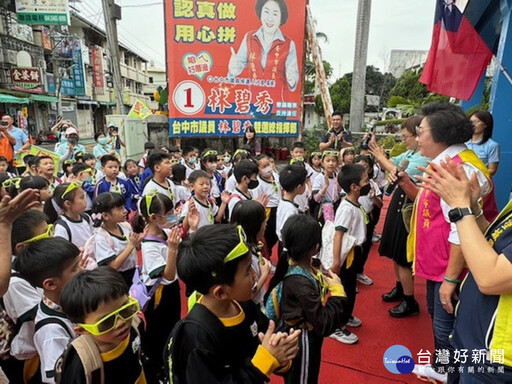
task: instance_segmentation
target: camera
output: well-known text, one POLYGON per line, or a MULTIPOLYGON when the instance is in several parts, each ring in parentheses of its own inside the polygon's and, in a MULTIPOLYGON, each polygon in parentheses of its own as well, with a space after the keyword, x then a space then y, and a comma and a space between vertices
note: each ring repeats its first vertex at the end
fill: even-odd
POLYGON ((375 129, 375 125, 373 125, 370 130, 367 137, 366 138, 362 143, 361 146, 362 149, 367 150, 369 149, 369 143, 371 139, 375 129))

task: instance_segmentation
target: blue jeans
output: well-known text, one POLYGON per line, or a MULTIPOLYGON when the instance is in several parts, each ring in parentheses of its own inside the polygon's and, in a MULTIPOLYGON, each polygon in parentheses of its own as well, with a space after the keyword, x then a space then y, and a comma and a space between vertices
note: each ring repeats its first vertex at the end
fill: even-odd
MULTIPOLYGON (((450 355, 449 364, 442 364, 436 361, 436 355, 435 350, 432 356, 432 365, 439 373, 447 373, 450 366, 455 368, 455 372, 448 375, 448 383, 459 383, 458 364, 453 363, 454 349, 450 342, 449 336, 453 329, 455 318, 455 316, 446 312, 441 303, 439 295, 439 290, 442 283, 429 280, 427 280, 427 306, 428 312, 432 318, 434 339, 434 343, 436 351, 447 349, 450 355)), ((455 309, 455 302, 452 303, 455 309)))

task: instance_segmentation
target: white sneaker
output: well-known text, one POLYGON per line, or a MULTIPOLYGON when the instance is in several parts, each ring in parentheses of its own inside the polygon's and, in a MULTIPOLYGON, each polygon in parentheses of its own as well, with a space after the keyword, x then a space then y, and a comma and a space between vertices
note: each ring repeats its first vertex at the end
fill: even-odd
POLYGON ((415 365, 414 369, 413 369, 412 373, 416 375, 418 379, 429 382, 434 384, 438 382, 447 383, 447 374, 441 374, 435 371, 435 369, 430 365, 415 365))
POLYGON ((346 326, 353 327, 360 327, 362 324, 362 322, 360 318, 353 316, 351 316, 349 320, 346 325, 346 326))
POLYGON ((372 242, 377 242, 381 240, 381 235, 376 232, 374 232, 372 236, 372 242))
POLYGON ((335 331, 334 333, 330 335, 331 338, 336 339, 336 340, 345 344, 353 344, 357 343, 358 339, 357 335, 349 331, 344 327, 340 329, 335 331))
POLYGON ((366 285, 368 286, 373 284, 373 280, 367 276, 363 273, 359 274, 357 274, 357 281, 364 285, 366 285))

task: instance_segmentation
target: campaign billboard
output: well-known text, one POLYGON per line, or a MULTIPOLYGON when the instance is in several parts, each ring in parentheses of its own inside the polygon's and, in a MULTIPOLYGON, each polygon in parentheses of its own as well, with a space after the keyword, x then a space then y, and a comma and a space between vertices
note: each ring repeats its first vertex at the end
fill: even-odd
POLYGON ((217 1, 165 0, 167 72, 169 87, 169 131, 171 137, 234 137, 243 135, 245 127, 252 125, 258 134, 269 136, 298 136, 301 113, 301 102, 306 0, 243 0, 217 1))

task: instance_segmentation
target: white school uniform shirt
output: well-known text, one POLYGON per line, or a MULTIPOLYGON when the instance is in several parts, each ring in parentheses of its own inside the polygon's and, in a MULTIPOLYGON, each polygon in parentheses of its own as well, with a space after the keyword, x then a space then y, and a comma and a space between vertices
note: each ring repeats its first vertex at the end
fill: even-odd
MULTIPOLYGON (((161 241, 150 239, 143 239, 141 244, 142 262, 141 276, 140 277, 142 282, 147 286, 153 286, 160 277, 167 263, 168 255, 167 237, 169 233, 170 229, 163 229, 165 236, 161 241)), ((169 285, 177 279, 176 275, 172 282, 162 277, 159 284, 165 285, 169 285)))
POLYGON ((21 326, 18 332, 12 340, 10 354, 18 360, 26 360, 36 356, 37 352, 34 342, 34 321, 28 319, 35 317, 35 313, 43 297, 43 290, 33 286, 26 280, 16 275, 17 271, 13 270, 9 283, 9 288, 2 298, 4 303, 4 308, 10 318, 16 323, 21 322, 21 326))
POLYGON ((216 198, 220 197, 221 194, 220 189, 216 178, 213 174, 210 178, 210 187, 211 185, 210 194, 211 196, 216 199, 216 198))
POLYGON ((169 197, 172 201, 174 206, 179 201, 177 195, 174 183, 169 178, 165 178, 169 185, 167 186, 160 184, 153 179, 155 178, 151 178, 146 184, 143 190, 142 196, 146 196, 149 193, 155 190, 169 197))
POLYGON ((217 215, 219 208, 215 203, 208 200, 208 204, 205 205, 197 200, 195 196, 194 196, 185 203, 182 210, 181 214, 181 218, 185 218, 187 216, 189 208, 189 204, 192 199, 194 199, 195 205, 199 213, 199 220, 198 229, 206 225, 210 225, 215 223, 215 216, 217 215))
POLYGON ((354 246, 358 246, 364 243, 366 239, 366 232, 365 215, 362 210, 363 208, 354 204, 345 198, 341 202, 336 212, 334 225, 336 230, 342 230, 347 234, 355 238, 354 246))
POLYGON ((231 176, 229 176, 225 184, 225 191, 226 189, 229 193, 233 193, 235 190, 237 186, 237 182, 235 177, 233 173, 231 176))
MULTIPOLYGON (((479 169, 472 164, 464 162, 462 166, 468 178, 471 179, 473 174, 476 173, 478 182, 481 189, 481 197, 485 196, 490 191, 491 187, 489 181, 479 169)), ((449 242, 456 245, 460 245, 460 242, 457 230, 456 223, 451 223, 449 219, 449 212, 452 208, 442 199, 440 200, 442 211, 446 220, 450 225, 451 230, 448 239, 449 242)), ((447 154, 451 159, 468 148, 464 144, 456 144, 447 148, 432 161, 436 166, 440 164, 441 160, 445 160, 447 154)), ((423 174, 424 177, 429 175, 423 174)))
MULTIPOLYGON (((128 245, 130 236, 132 231, 128 223, 117 224, 123 235, 121 237, 108 232, 103 228, 99 230, 95 238, 95 256, 98 266, 106 265, 115 259, 118 255, 124 251, 128 245)), ((117 271, 123 272, 135 268, 137 264, 137 258, 136 251, 134 248, 132 252, 117 271)))
POLYGON ((269 196, 269 201, 266 208, 272 208, 277 207, 282 197, 282 188, 279 182, 278 174, 273 172, 272 175, 274 179, 273 181, 269 181, 265 180, 258 175, 258 179, 259 183, 258 187, 252 191, 252 195, 255 198, 262 194, 265 194, 269 196))
POLYGON ((184 160, 183 162, 184 167, 185 165, 186 171, 186 177, 187 181, 190 175, 193 171, 197 170, 196 165, 193 165, 192 169, 184 160))
POLYGON ((316 177, 320 174, 322 174, 322 170, 318 171, 314 169, 314 168, 310 166, 312 174, 311 175, 311 180, 314 181, 316 177))
POLYGON ((305 192, 303 194, 297 195, 294 199, 294 203, 297 204, 298 208, 301 213, 305 213, 309 208, 309 199, 311 198, 312 194, 312 193, 308 187, 306 186, 305 192))
POLYGON ((42 381, 45 383, 55 383, 55 373, 54 371, 56 362, 66 349, 71 340, 76 337, 73 325, 66 315, 51 308, 41 301, 36 314, 35 323, 50 318, 56 318, 62 321, 66 327, 69 333, 64 329, 62 325, 53 323, 44 325, 34 335, 34 342, 40 358, 42 381))
POLYGON ((247 195, 241 191, 237 188, 236 188, 231 195, 228 204, 229 220, 231 220, 231 216, 235 206, 240 201, 248 200, 252 200, 252 196, 251 191, 249 191, 249 195, 247 195))
POLYGON ((295 203, 284 199, 281 199, 277 208, 276 217, 276 233, 280 241, 282 242, 281 231, 287 219, 291 216, 299 213, 299 206, 295 203))
MULTIPOLYGON (((340 198, 340 190, 339 185, 337 181, 336 173, 331 177, 329 179, 329 186, 328 186, 324 196, 324 202, 328 202, 333 203, 337 202, 340 198)), ((313 191, 316 192, 320 191, 325 185, 325 175, 322 173, 318 174, 313 181, 312 186, 313 191)))
POLYGON ((191 191, 186 187, 182 185, 175 185, 176 197, 177 202, 185 203, 191 196, 191 191))
POLYGON ((83 247, 88 239, 93 235, 93 231, 92 220, 87 214, 83 214, 90 220, 84 219, 81 215, 78 221, 73 220, 69 218, 63 213, 59 218, 66 222, 69 228, 71 235, 71 240, 69 237, 65 227, 57 221, 55 224, 55 230, 54 237, 61 237, 73 243, 78 247, 83 247))
MULTIPOLYGON (((373 198, 369 194, 365 196, 360 196, 358 200, 358 203, 364 208, 365 212, 370 213, 373 209, 375 203, 374 202, 373 198)), ((370 179, 369 182, 371 186, 374 190, 377 197, 381 197, 382 193, 376 182, 372 179, 370 179)))

